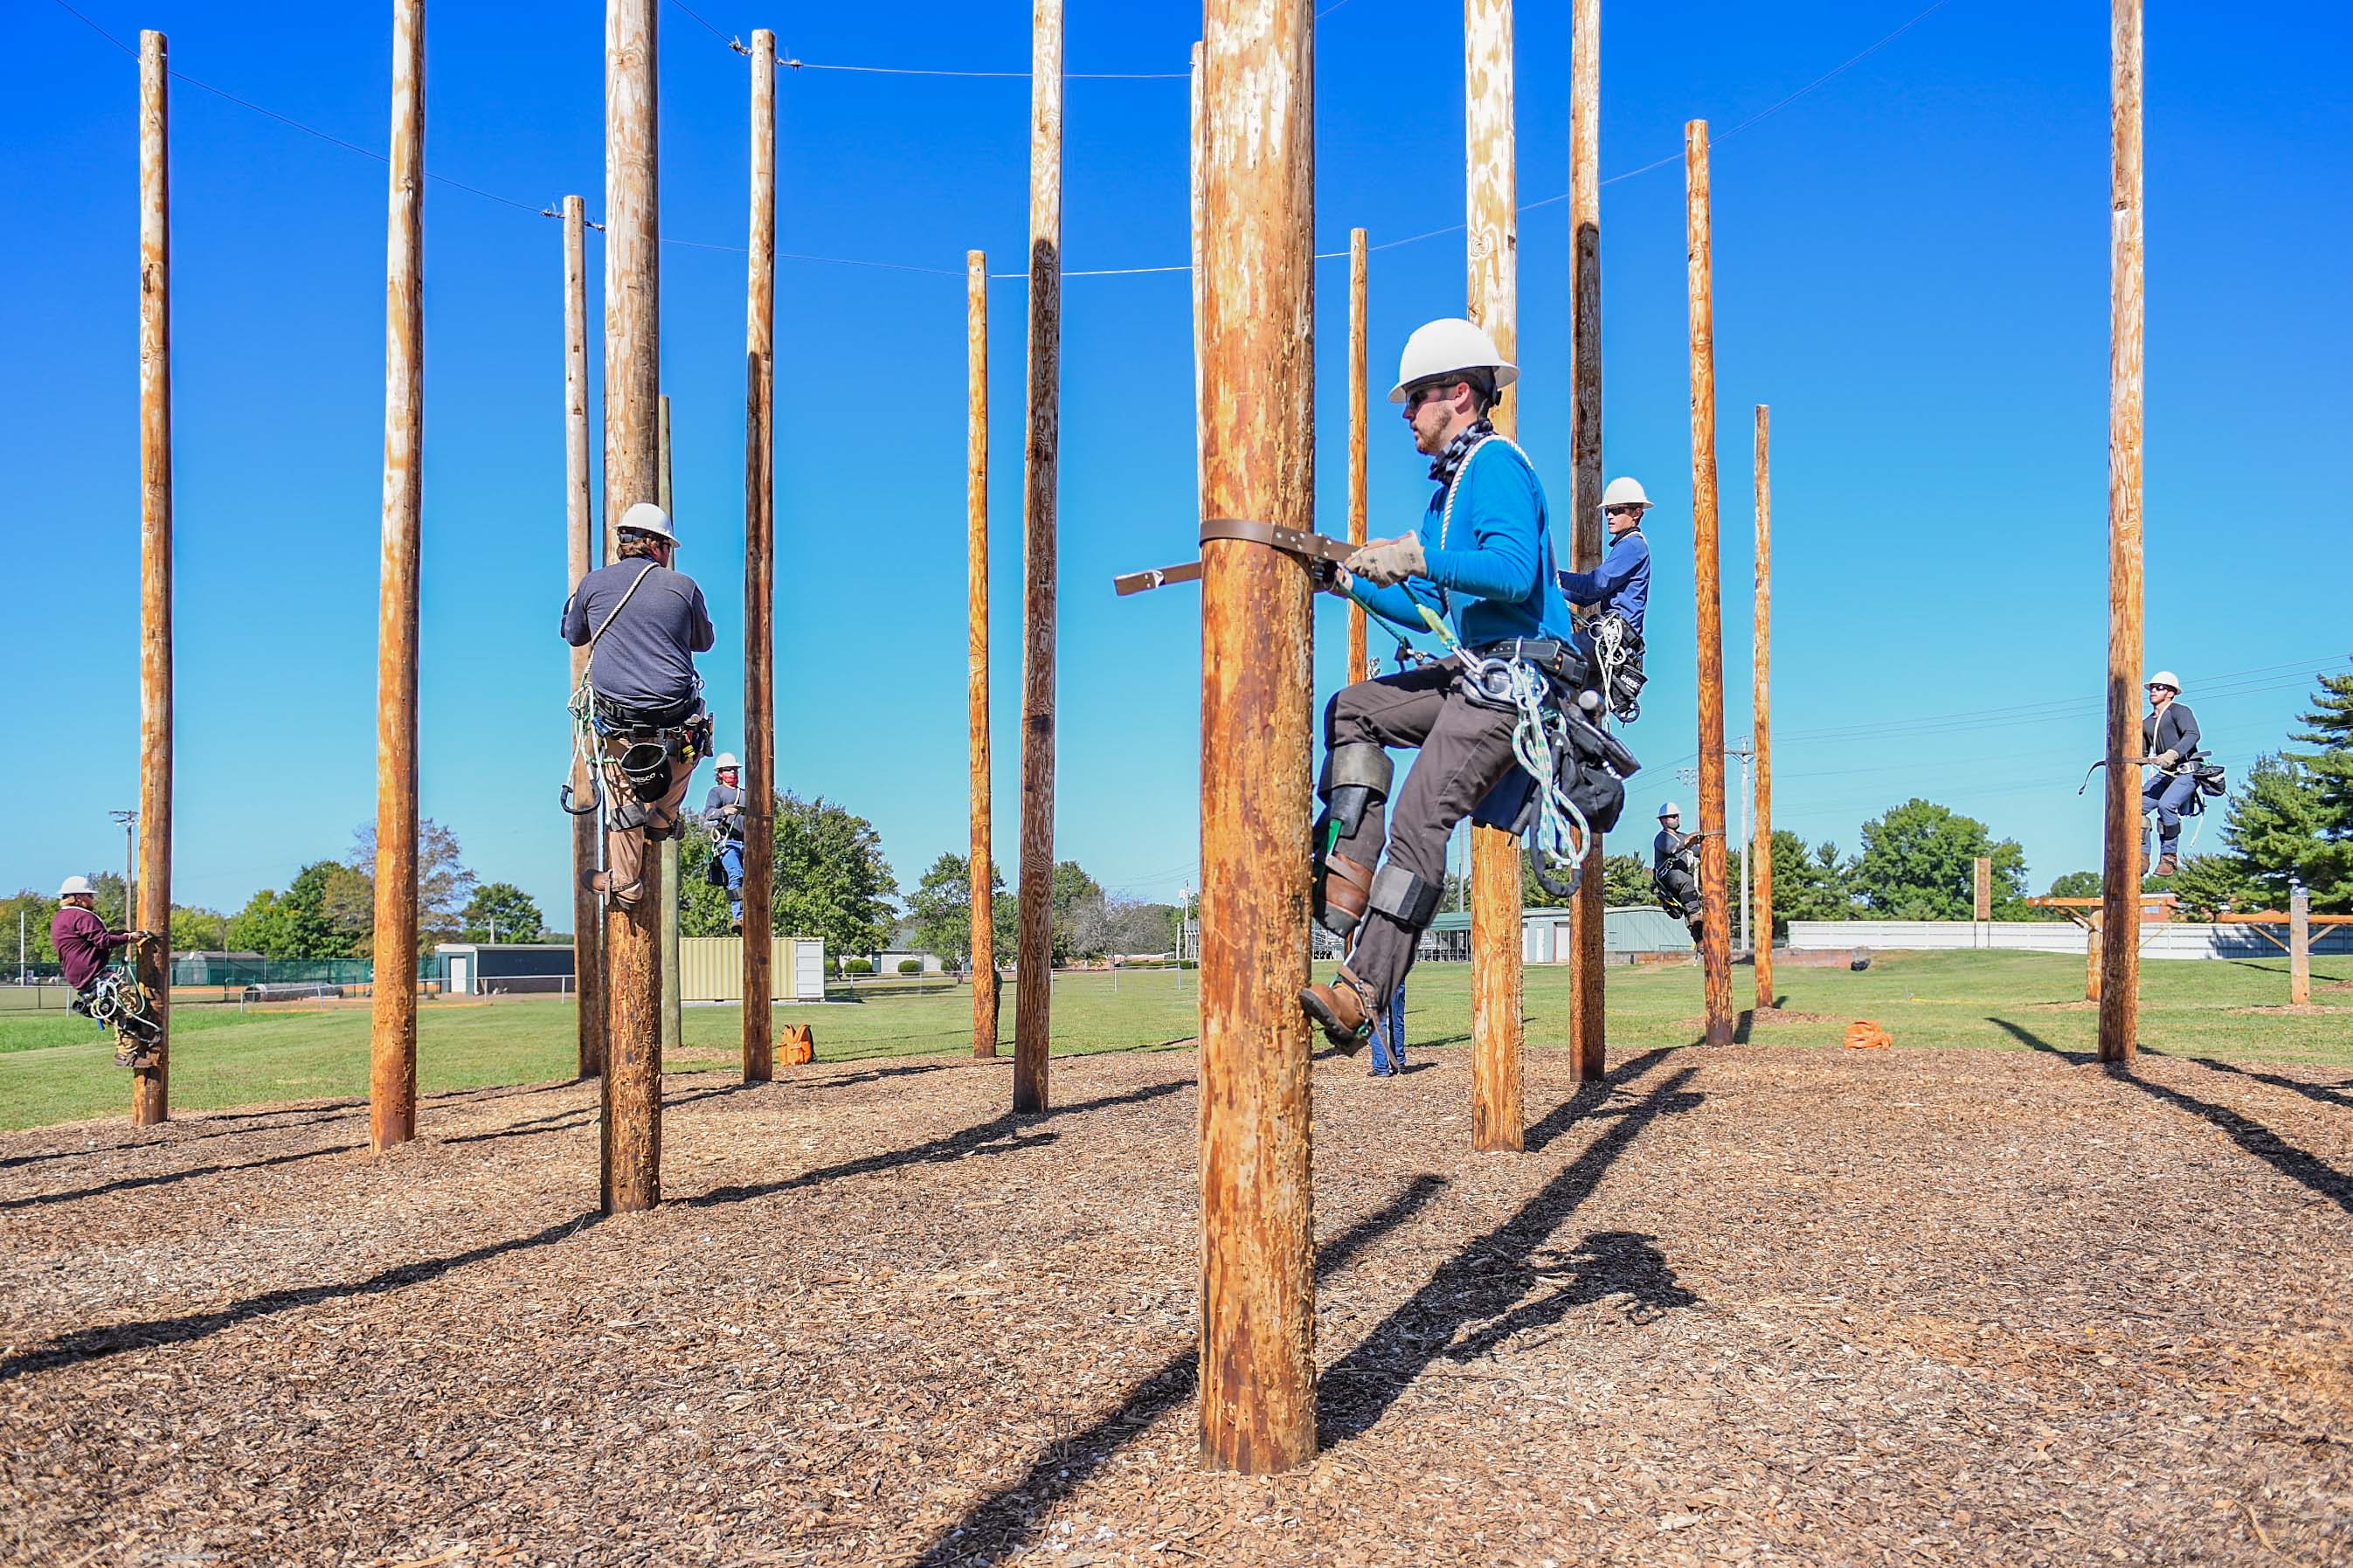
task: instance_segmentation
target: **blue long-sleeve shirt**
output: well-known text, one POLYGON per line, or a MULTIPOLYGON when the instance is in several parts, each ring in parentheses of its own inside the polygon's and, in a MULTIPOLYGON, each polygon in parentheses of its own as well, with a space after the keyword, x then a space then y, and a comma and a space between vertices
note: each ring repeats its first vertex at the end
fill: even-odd
POLYGON ((1455 634, 1465 647, 1477 647, 1515 637, 1569 640, 1575 628, 1551 579, 1553 558, 1544 490, 1527 459, 1505 439, 1489 439, 1472 452, 1455 479, 1452 514, 1447 517, 1447 488, 1436 489, 1419 525, 1428 573, 1392 586, 1377 587, 1357 577, 1349 596, 1369 611, 1409 628, 1422 629, 1421 606, 1427 605, 1452 622, 1455 634))
POLYGON ((1574 605, 1597 605, 1623 616, 1639 637, 1642 633, 1651 573, 1651 553, 1644 536, 1638 527, 1613 539, 1598 570, 1588 574, 1564 571, 1557 573, 1557 585, 1574 605))

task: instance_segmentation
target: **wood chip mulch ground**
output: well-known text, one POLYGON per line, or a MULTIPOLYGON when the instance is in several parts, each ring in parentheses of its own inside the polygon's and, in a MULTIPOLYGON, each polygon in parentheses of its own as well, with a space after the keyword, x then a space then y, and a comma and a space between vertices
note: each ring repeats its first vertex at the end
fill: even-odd
POLYGON ((1185 1051, 1057 1060, 1050 1114, 1010 1116, 1005 1067, 944 1060, 820 1064, 754 1089, 708 1073, 670 1079, 663 1207, 598 1221, 594 1086, 489 1090, 427 1101, 417 1142, 369 1158, 364 1109, 346 1104, 194 1116, 147 1134, 103 1122, 0 1136, 0 1562, 28 1564, 1040 1564, 2353 1563, 2353 1080, 2340 1068, 2145 1058, 2129 1079, 2057 1053, 1854 1052, 1750 1045, 1645 1054, 1580 1094, 1561 1050, 1528 1054, 1529 1152, 1471 1154, 1466 1050, 1385 1082, 1333 1058, 1315 1069, 1323 1453, 1310 1469, 1271 1480, 1201 1474, 1194 1438, 1195 1089, 1185 1051))

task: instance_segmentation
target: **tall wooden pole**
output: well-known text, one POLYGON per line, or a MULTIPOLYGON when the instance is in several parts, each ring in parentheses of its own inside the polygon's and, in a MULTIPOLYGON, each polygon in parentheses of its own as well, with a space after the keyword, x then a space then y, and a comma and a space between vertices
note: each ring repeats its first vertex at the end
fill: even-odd
POLYGON ((2290 983, 2289 1004, 2297 1006, 2308 1005, 2310 994, 2310 941, 2309 890, 2300 880, 2292 885, 2290 895, 2290 983))
MULTIPOLYGON (((681 902, 681 839, 667 836, 659 845, 660 1041, 664 1053, 682 1047, 682 1012, 680 906, 681 902)), ((675 520, 671 452, 671 399, 666 393, 658 397, 658 505, 675 520)))
POLYGON ((1750 939, 1755 961, 1755 1006, 1762 1011, 1775 1006, 1772 942, 1774 925, 1770 746, 1771 521, 1769 464, 1769 407, 1759 404, 1755 410, 1756 597, 1755 601, 1753 690, 1755 772, 1753 777, 1755 813, 1749 863, 1754 871, 1755 922, 1750 939))
POLYGON ((1030 172, 1028 434, 1025 459, 1025 550, 1022 773, 1014 1110, 1042 1111, 1049 1103, 1055 762, 1056 606, 1061 187, 1061 112, 1063 21, 1061 0, 1034 0, 1030 172))
MULTIPOLYGON (((1348 542, 1359 546, 1366 542, 1367 525, 1367 447, 1369 417, 1367 350, 1367 301, 1368 256, 1366 229, 1356 227, 1350 233, 1349 354, 1348 542)), ((1347 679, 1352 683, 1368 679, 1367 616, 1361 605, 1350 603, 1347 679)))
MULTIPOLYGON (((584 199, 569 195, 563 201, 565 338, 565 370, 567 549, 567 592, 602 563, 594 521, 591 485, 584 199)), ((584 1079, 604 1070, 603 924, 596 893, 582 885, 582 877, 596 870, 600 848, 596 813, 572 816, 574 880, 575 986, 578 1001, 576 1023, 576 1072, 584 1079)), ((588 651, 584 647, 571 650, 571 688, 575 690, 587 671, 588 651)))
POLYGON ((776 241, 776 34, 767 28, 752 33, 751 187, 747 309, 745 495, 745 706, 741 782, 744 805, 742 983, 744 1007, 741 1045, 744 1081, 765 1082, 773 1078, 773 912, 775 743, 774 664, 774 318, 776 241))
POLYGON ((2112 0, 2111 398, 2109 434, 2109 631, 2103 913, 2108 939, 2103 946, 2097 1057, 2104 1062, 2130 1064, 2137 1054, 2138 942, 2142 868, 2140 770, 2126 760, 2140 754, 2140 686, 2144 654, 2142 525, 2144 313, 2141 0, 2112 0))
POLYGON ((371 1145, 379 1152, 412 1138, 415 1129, 418 904, 417 700, 423 350, 422 243, 425 16, 423 0, 395 0, 385 334, 385 402, 379 617, 378 790, 374 901, 374 968, 371 1075, 371 1145))
MULTIPOLYGON (((1207 1469, 1271 1474, 1309 1463, 1315 1452, 1309 1038, 1295 994, 1308 976, 1311 640, 1307 628, 1308 579, 1301 563, 1261 544, 1221 539, 1203 544, 1200 1029, 1201 1328, 1199 1369, 1201 1458, 1207 1469)), ((1313 527, 1313 15, 1309 0, 1208 0, 1205 22, 1207 344, 1205 395, 1208 515, 1313 527)))
POLYGON ((970 828, 968 881, 974 995, 972 1055, 991 1059, 997 1055, 998 1005, 995 952, 994 880, 990 719, 987 272, 985 252, 976 249, 967 252, 967 649, 970 828))
MULTIPOLYGON (((657 83, 658 0, 607 0, 606 68, 607 93, 605 489, 607 537, 632 503, 659 500, 659 222, 657 83)), ((607 909, 607 1057, 602 1088, 601 1204, 606 1214, 652 1208, 659 1200, 661 991, 659 897, 641 897, 632 910, 609 902, 607 909)))
POLYGON ((1697 644, 1699 808, 1704 928, 1702 943, 1706 1044, 1730 1045, 1733 1030, 1730 977, 1731 940, 1726 879, 1725 746, 1718 501, 1713 345, 1712 249, 1707 125, 1704 120, 1686 124, 1687 222, 1692 449, 1697 644))
POLYGON ((140 367, 142 478, 141 665, 142 694, 140 820, 143 825, 135 878, 138 903, 125 917, 133 927, 156 932, 157 943, 133 953, 140 977, 153 997, 162 1035, 150 1065, 132 1075, 132 1118, 134 1125, 153 1125, 168 1120, 168 1037, 174 729, 171 310, 168 131, 168 41, 162 32, 143 31, 140 42, 140 185, 141 193, 140 367))
MULTIPOLYGON (((1466 122, 1469 257, 1468 316, 1487 330, 1504 357, 1514 356, 1516 332, 1516 240, 1512 0, 1465 0, 1466 122)), ((1520 1055, 1523 1036, 1521 862, 1518 837, 1504 830, 1472 826, 1472 1131, 1475 1150, 1516 1152, 1524 1148, 1525 1121, 1520 1055)), ((1492 413, 1494 427, 1504 437, 1516 434, 1516 395, 1506 390, 1492 413)))
MULTIPOLYGON (((1573 24, 1570 125, 1570 201, 1572 229, 1571 342, 1572 392, 1570 442, 1573 471, 1569 541, 1573 570, 1597 571, 1606 550, 1600 503, 1603 490, 1600 247, 1599 236, 1599 0, 1575 0, 1573 24)), ((1604 847, 1600 835, 1595 834, 1586 855, 1580 889, 1570 909, 1571 971, 1570 1039, 1578 1082, 1599 1082, 1606 1074, 1604 847)))

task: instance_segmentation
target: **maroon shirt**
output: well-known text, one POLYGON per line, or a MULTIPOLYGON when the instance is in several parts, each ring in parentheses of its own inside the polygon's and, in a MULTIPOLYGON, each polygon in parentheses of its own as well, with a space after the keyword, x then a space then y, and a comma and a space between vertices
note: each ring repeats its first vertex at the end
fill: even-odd
POLYGON ((111 931, 95 912, 73 905, 61 906, 53 918, 50 935, 53 946, 62 963, 66 982, 79 991, 87 986, 106 964, 110 954, 131 942, 131 933, 111 931))

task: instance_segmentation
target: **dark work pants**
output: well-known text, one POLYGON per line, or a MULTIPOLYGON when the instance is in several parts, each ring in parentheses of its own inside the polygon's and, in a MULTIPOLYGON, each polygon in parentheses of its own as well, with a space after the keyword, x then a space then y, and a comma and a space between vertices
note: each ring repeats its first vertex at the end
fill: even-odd
MULTIPOLYGON (((1452 830, 1516 764, 1511 743, 1517 716, 1510 712, 1475 706, 1463 695, 1463 679, 1449 662, 1348 685, 1333 697, 1324 718, 1325 748, 1357 741, 1420 749, 1389 805, 1386 848, 1390 860, 1438 888, 1444 886, 1446 845, 1452 830)), ((1366 911, 1346 964, 1370 994, 1373 1010, 1379 1012, 1412 966, 1419 931, 1377 911, 1366 911)), ((1367 811, 1355 834, 1339 841, 1335 849, 1366 867, 1377 867, 1384 827, 1378 814, 1367 811)))

